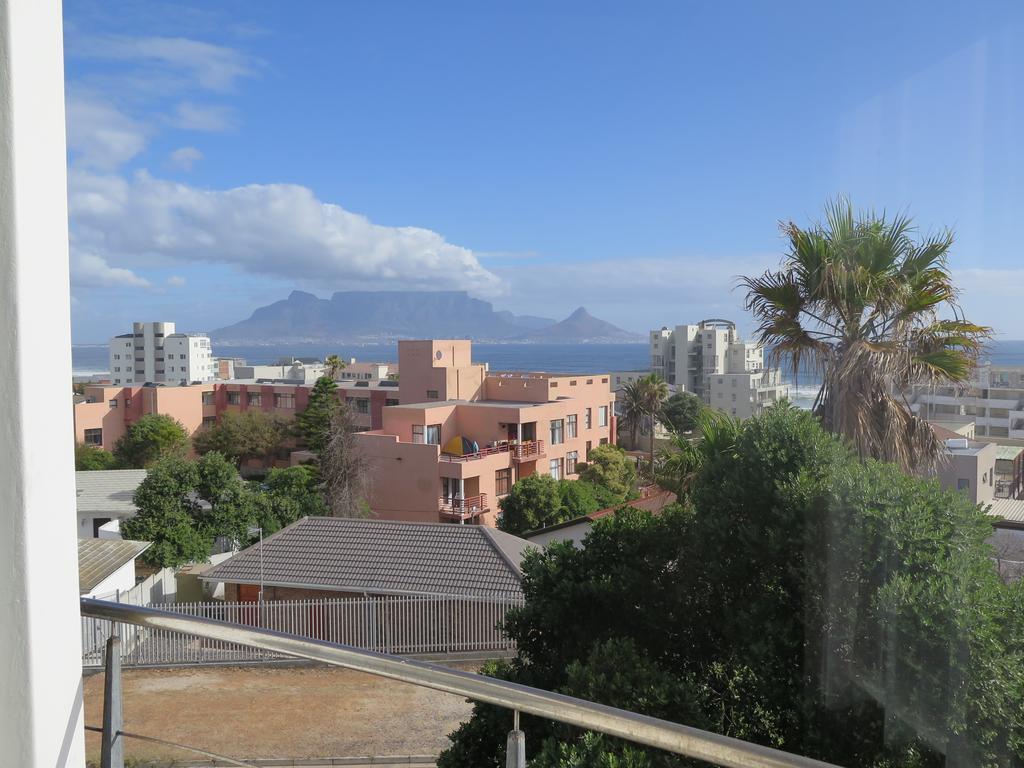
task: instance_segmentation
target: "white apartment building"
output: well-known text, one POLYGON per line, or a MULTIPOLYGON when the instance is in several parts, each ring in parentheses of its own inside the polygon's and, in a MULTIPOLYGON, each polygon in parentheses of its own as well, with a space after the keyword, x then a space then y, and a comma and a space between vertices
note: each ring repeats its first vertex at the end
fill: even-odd
POLYGON ((906 395, 912 411, 930 421, 939 422, 962 416, 975 422, 975 436, 1024 442, 1024 366, 1001 366, 985 363, 978 366, 970 382, 960 386, 915 385, 906 395))
POLYGON ((765 367, 763 350, 757 343, 740 340, 734 322, 710 318, 699 323, 651 331, 650 338, 651 369, 679 391, 689 391, 702 398, 706 405, 739 418, 746 418, 758 414, 763 408, 789 397, 789 387, 782 380, 778 370, 765 367))
POLYGON ((175 332, 175 324, 171 322, 134 322, 132 333, 119 335, 111 339, 109 354, 111 382, 115 385, 129 385, 149 382, 174 384, 213 381, 216 377, 217 366, 213 357, 209 338, 204 334, 184 334, 175 332))

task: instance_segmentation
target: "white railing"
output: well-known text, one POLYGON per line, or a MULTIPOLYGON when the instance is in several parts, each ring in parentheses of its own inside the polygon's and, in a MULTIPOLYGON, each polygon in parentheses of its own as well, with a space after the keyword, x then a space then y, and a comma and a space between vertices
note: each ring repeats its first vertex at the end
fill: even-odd
MULTIPOLYGON (((500 625, 509 609, 523 604, 521 595, 496 598, 381 596, 355 598, 246 602, 171 603, 158 605, 161 610, 277 631, 304 638, 326 641, 372 651, 400 655, 475 653, 501 653, 514 651, 514 643, 504 635, 500 625)), ((116 627, 124 666, 150 666, 268 661, 285 657, 278 654, 241 645, 181 635, 174 632, 126 624, 116 627)), ((111 623, 100 619, 82 617, 83 667, 102 667, 105 642, 111 635, 111 623)))

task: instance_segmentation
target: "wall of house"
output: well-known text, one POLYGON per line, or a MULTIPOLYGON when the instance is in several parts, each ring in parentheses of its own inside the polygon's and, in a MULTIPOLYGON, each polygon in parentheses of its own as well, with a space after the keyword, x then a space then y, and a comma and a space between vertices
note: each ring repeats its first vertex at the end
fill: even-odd
POLYGON ((995 444, 982 444, 985 446, 976 453, 957 453, 947 454, 937 470, 937 475, 942 486, 956 491, 961 480, 965 480, 970 485, 962 491, 975 503, 990 503, 994 498, 994 484, 996 448, 995 444))
POLYGON ((367 457, 370 480, 370 506, 376 517, 383 519, 437 522, 439 518, 440 483, 438 466, 439 446, 399 441, 398 436, 376 432, 363 432, 355 436, 359 450, 367 457))

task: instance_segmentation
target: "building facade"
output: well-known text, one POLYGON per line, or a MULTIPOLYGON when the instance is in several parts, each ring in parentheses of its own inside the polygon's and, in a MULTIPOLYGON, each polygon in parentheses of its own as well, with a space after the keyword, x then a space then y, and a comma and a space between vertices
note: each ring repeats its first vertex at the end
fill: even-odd
POLYGON ((171 322, 135 322, 132 334, 122 334, 111 339, 109 351, 110 379, 113 385, 131 385, 149 382, 178 384, 211 381, 217 377, 218 367, 213 357, 209 338, 204 334, 183 334, 175 332, 175 324, 171 322))
POLYGON ((650 332, 651 370, 680 391, 688 391, 702 398, 706 405, 739 418, 746 418, 758 414, 763 408, 789 397, 788 385, 784 383, 778 369, 765 367, 763 347, 739 338, 735 324, 728 320, 709 319, 696 324, 676 326, 673 330, 666 327, 650 332))
POLYGON ((1001 366, 985 363, 978 366, 970 382, 963 386, 945 385, 914 385, 905 395, 913 412, 933 422, 964 418, 971 419, 975 423, 974 435, 979 438, 994 438, 1002 441, 1024 445, 1024 366, 1001 366))
POLYGON ((554 375, 545 373, 489 372, 486 365, 472 362, 472 345, 466 340, 399 341, 400 386, 398 404, 383 407, 381 428, 357 434, 357 442, 370 464, 369 508, 381 519, 463 522, 496 525, 499 501, 518 480, 540 471, 558 479, 573 478, 593 447, 615 441, 614 397, 607 374, 554 375))

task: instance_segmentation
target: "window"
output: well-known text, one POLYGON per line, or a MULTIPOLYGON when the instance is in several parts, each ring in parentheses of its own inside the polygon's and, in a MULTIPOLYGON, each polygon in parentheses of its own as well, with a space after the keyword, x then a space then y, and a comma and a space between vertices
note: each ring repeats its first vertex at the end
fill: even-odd
POLYGON ((369 400, 366 398, 355 398, 355 409, 357 413, 364 414, 369 414, 369 400))
POLYGON ((102 446, 102 428, 97 428, 93 429, 84 429, 84 443, 88 445, 102 446))
POLYGON ((111 408, 116 408, 118 407, 118 403, 117 399, 112 399, 108 401, 108 406, 111 408))
POLYGON ((608 426, 608 406, 601 406, 598 410, 598 426, 603 427, 608 426))
POLYGON ((592 409, 588 407, 585 409, 584 420, 584 428, 588 430, 592 428, 592 409))
POLYGON ((385 405, 388 406, 395 406, 399 404, 399 399, 387 398, 385 401, 385 405))
POLYGON ((255 392, 248 392, 247 395, 247 404, 250 406, 255 406, 259 407, 262 403, 261 393, 255 392))
POLYGON ((229 391, 227 394, 227 403, 230 405, 240 405, 241 399, 241 393, 237 391, 229 391))
POLYGON ((592 441, 586 441, 585 450, 585 460, 589 460, 589 455, 591 451, 592 447, 592 441))
POLYGON ((114 357, 115 360, 120 360, 120 354, 115 354, 114 357))
POLYGON ((412 425, 412 442, 415 444, 421 444, 425 443, 424 433, 425 429, 424 425, 412 425))
POLYGON ((571 451, 566 453, 565 460, 565 471, 566 475, 573 475, 577 473, 576 465, 578 461, 578 451, 571 451))
POLYGON ((202 405, 214 405, 214 391, 202 392, 202 405))
POLYGON ((184 354, 180 354, 179 357, 179 359, 184 360, 186 359, 186 355, 184 354))
POLYGON ((114 366, 114 371, 116 372, 120 372, 121 369, 120 366, 116 366, 115 368, 114 366))
POLYGON ((511 483, 511 469, 509 468, 495 470, 495 493, 498 497, 510 493, 511 483))
POLYGON ((577 423, 577 414, 570 414, 567 418, 567 438, 571 439, 576 438, 578 434, 577 423))
POLYGON ((604 445, 608 444, 608 438, 602 437, 599 442, 600 445, 604 445))
POLYGON ((295 398, 294 394, 274 393, 274 405, 276 408, 289 409, 295 409, 295 398))
POLYGON ((438 390, 427 390, 426 395, 427 399, 433 399, 435 400, 439 398, 438 390))
POLYGON ((437 424, 438 425, 427 425, 425 433, 426 441, 429 444, 440 445, 441 441, 441 425, 437 424))
POLYGON ((563 459, 559 458, 550 460, 550 474, 553 479, 558 480, 562 479, 563 469, 563 459))
POLYGON ((215 425, 217 420, 215 416, 207 416, 203 417, 202 424, 203 428, 207 428, 211 427, 215 425))
POLYGON ((556 445, 560 444, 564 441, 563 438, 564 420, 560 419, 550 421, 550 445, 556 445))

